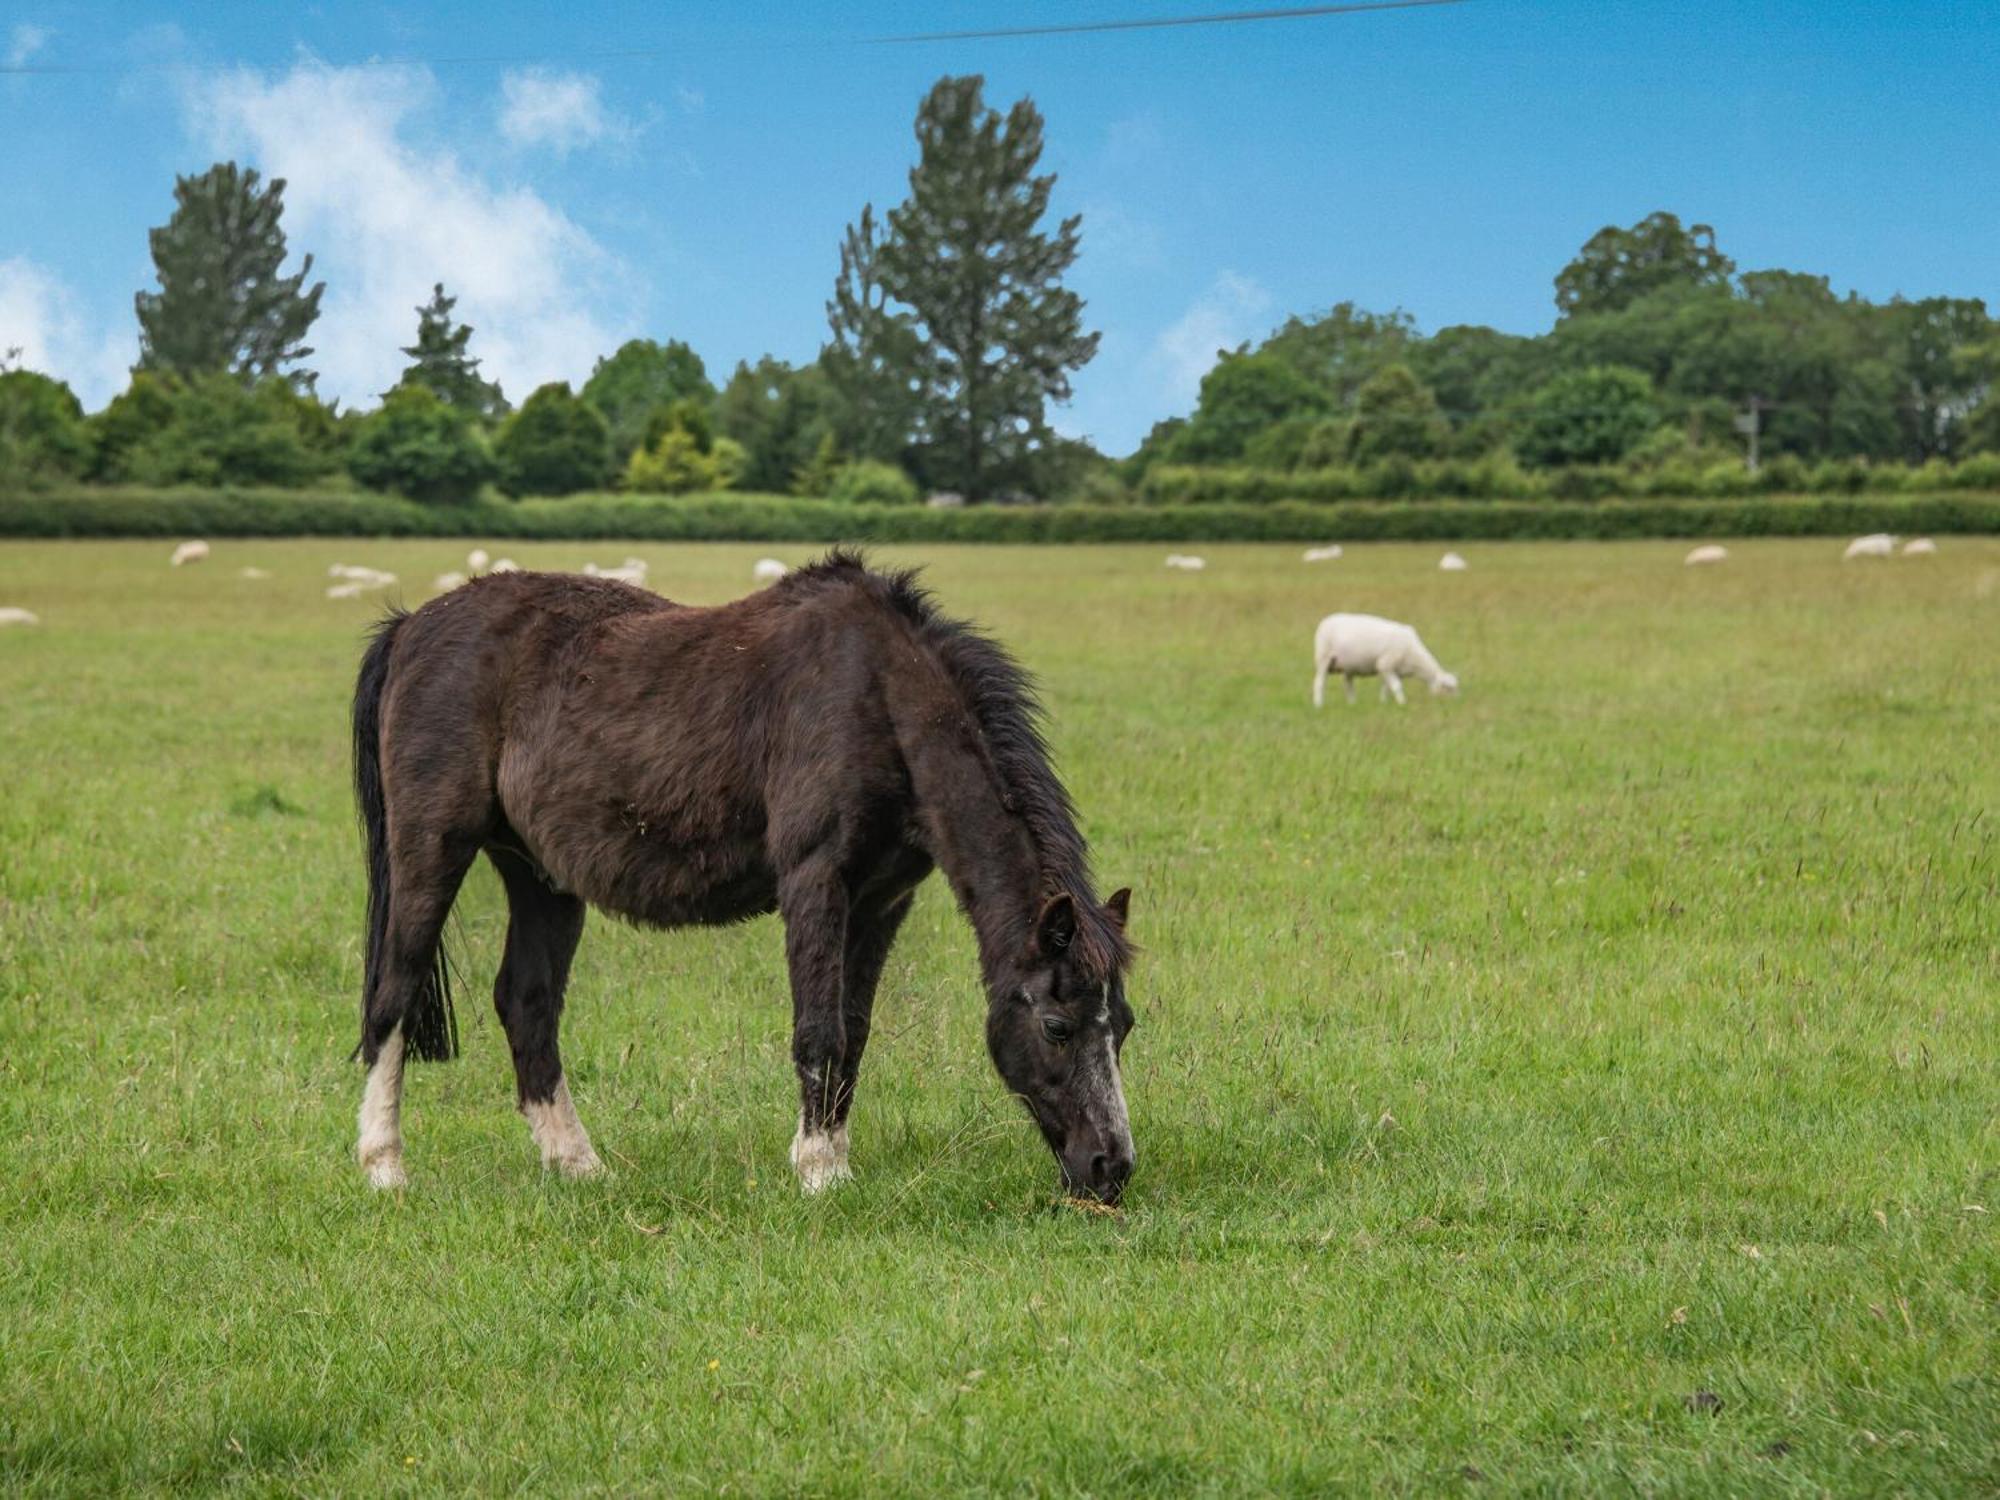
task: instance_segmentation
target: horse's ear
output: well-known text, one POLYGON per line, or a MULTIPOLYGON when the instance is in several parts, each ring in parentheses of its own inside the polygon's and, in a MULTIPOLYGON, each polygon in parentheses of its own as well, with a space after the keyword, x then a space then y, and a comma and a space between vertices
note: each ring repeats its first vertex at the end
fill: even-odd
POLYGON ((1121 888, 1112 894, 1104 904, 1104 911, 1122 932, 1127 926, 1131 892, 1129 888, 1121 888))
POLYGON ((1058 956, 1069 947, 1075 937, 1077 929, 1076 911, 1072 897, 1066 892, 1050 899, 1042 908, 1036 923, 1036 941, 1039 952, 1044 956, 1052 958, 1058 956))

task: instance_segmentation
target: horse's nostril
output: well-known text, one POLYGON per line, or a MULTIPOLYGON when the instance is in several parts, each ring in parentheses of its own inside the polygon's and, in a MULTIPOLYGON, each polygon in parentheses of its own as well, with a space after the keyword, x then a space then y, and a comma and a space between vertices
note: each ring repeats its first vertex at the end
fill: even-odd
POLYGON ((1103 1153, 1098 1153, 1092 1157, 1090 1164, 1090 1181, 1093 1187, 1102 1187, 1111 1180, 1110 1159, 1103 1153))

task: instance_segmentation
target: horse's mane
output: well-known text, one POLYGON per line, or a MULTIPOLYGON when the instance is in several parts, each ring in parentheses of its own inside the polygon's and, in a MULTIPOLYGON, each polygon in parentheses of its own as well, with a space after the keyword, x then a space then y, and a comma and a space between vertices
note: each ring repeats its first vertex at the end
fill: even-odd
POLYGON ((1003 646, 968 622, 944 614, 914 569, 872 571, 860 551, 837 547, 820 560, 790 574, 778 587, 809 589, 836 582, 867 587, 879 601, 907 621, 960 694, 980 732, 1004 805, 1024 822, 1039 859, 1048 896, 1067 893, 1076 905, 1078 954, 1089 970, 1109 979, 1126 965, 1131 951, 1123 931, 1098 906, 1090 874, 1087 844, 1077 826, 1074 804, 1052 765, 1044 728, 1045 714, 1030 676, 1003 646))

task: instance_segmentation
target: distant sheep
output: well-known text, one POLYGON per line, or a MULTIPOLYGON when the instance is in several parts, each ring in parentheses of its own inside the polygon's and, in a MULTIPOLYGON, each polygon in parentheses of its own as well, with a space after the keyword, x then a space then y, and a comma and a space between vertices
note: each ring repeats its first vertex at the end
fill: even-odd
POLYGON ((1464 571, 1468 569, 1469 565, 1466 559, 1456 552, 1447 552, 1440 560, 1438 566, 1441 571, 1464 571))
POLYGON ((1176 554, 1169 554, 1165 561, 1165 567, 1189 571, 1199 571, 1204 569, 1206 565, 1205 559, 1199 556, 1176 554))
POLYGON ((1895 551, 1895 538, 1888 533, 1876 533, 1857 538, 1848 544, 1843 555, 1843 560, 1874 557, 1892 557, 1895 551))
POLYGON ((1692 549, 1684 560, 1685 565, 1690 566, 1721 563, 1727 560, 1728 554, 1726 547, 1715 544, 1706 544, 1692 549))
POLYGON ((1343 554, 1343 548, 1337 544, 1310 548, 1303 553, 1303 560, 1308 563, 1329 560, 1338 560, 1343 554))
POLYGON ((1330 671, 1340 671, 1349 703, 1355 702, 1355 677, 1380 675, 1383 697, 1393 696, 1398 705, 1406 703, 1401 678, 1412 675, 1426 682, 1435 696, 1455 693, 1460 685, 1456 676, 1442 668, 1411 626, 1370 615, 1337 613, 1322 619, 1315 634, 1315 672, 1312 695, 1315 708, 1323 706, 1325 681, 1330 671))
POLYGON ((247 566, 239 569, 239 577, 246 580, 264 580, 270 578, 271 574, 266 570, 253 566, 247 566))
POLYGON ((397 581, 397 574, 364 566, 346 565, 336 563, 328 568, 328 577, 345 580, 358 586, 357 591, 383 588, 397 581))
POLYGON ((475 548, 468 555, 466 561, 466 569, 469 574, 476 575, 487 570, 490 562, 488 553, 482 548, 475 548))
POLYGON ((465 574, 453 570, 438 575, 434 578, 432 588, 437 592, 448 592, 461 586, 468 581, 465 574))
POLYGON ((767 557, 758 560, 753 566, 753 580, 760 583, 769 583, 782 579, 788 574, 789 570, 783 561, 767 557))
POLYGON ((1902 555, 1906 557, 1935 555, 1938 551, 1937 543, 1929 538, 1915 538, 1905 543, 1902 549, 1902 555))
POLYGON ((0 627, 19 625, 32 626, 40 624, 39 617, 24 607, 0 607, 0 627))
POLYGON ((491 564, 490 572, 494 574, 501 574, 521 571, 520 566, 510 558, 502 557, 491 564))
POLYGON ((178 567, 206 560, 210 554, 210 546, 206 541, 196 540, 179 544, 171 555, 171 566, 178 567))
POLYGON ((623 582, 644 587, 649 566, 641 559, 629 556, 617 568, 601 569, 593 563, 586 563, 583 570, 585 575, 623 582))
POLYGON ((359 597, 366 590, 366 586, 357 582, 347 582, 331 585, 325 591, 325 597, 331 600, 341 600, 359 597))

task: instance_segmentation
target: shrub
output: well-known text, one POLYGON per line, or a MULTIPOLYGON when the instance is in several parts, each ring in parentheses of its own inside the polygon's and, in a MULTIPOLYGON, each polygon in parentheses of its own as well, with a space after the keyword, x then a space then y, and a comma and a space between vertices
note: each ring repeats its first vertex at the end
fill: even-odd
POLYGON ((1974 455, 1960 462, 1952 472, 1952 486, 1958 489, 2000 491, 2000 451, 1974 455))
POLYGON ((89 465, 91 446, 80 403, 66 384, 31 370, 0 370, 0 487, 46 483, 82 475, 89 465))
POLYGON ((120 482, 131 479, 130 455, 148 440, 171 424, 174 413, 173 389, 166 378, 146 371, 135 371, 126 390, 113 397, 103 409, 87 419, 92 445, 90 476, 101 481, 120 482))
POLYGON ((1352 459, 1364 464, 1382 460, 1431 458, 1443 453, 1450 435, 1433 394, 1403 363, 1386 365, 1361 385, 1356 394, 1351 447, 1352 459))
POLYGON ((504 423, 493 445, 503 487, 514 495, 561 495, 602 487, 610 477, 610 424, 593 406, 574 395, 566 382, 554 382, 539 387, 504 423))
POLYGON ((920 498, 917 486, 901 469, 893 465, 871 460, 861 460, 843 465, 834 474, 829 494, 829 499, 844 505, 915 505, 920 498))
POLYGON ((359 484, 421 501, 450 503, 470 499, 498 471, 492 452, 471 417, 446 405, 425 386, 409 385, 392 390, 377 411, 362 419, 348 454, 348 471, 359 484))
POLYGON ((164 380, 137 400, 129 413, 136 440, 118 456, 123 476, 148 485, 203 484, 302 486, 326 475, 337 464, 332 449, 336 428, 327 409, 275 377, 252 383, 226 372, 189 378, 164 380))

